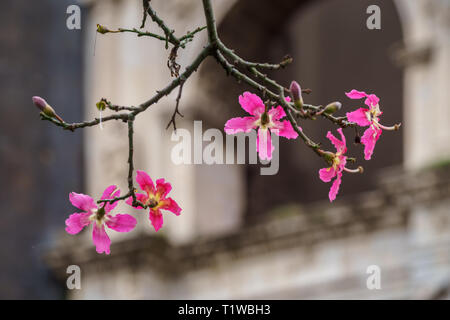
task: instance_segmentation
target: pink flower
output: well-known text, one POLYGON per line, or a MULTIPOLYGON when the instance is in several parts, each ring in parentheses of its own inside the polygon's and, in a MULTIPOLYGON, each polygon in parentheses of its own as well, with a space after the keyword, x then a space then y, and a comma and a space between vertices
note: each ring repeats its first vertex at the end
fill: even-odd
POLYGON ((355 111, 346 114, 349 122, 355 123, 362 127, 369 126, 365 131, 361 138, 361 142, 365 147, 364 149, 365 159, 370 160, 374 150, 377 141, 382 133, 382 129, 387 130, 398 130, 400 125, 395 125, 391 127, 387 127, 379 123, 379 117, 382 113, 379 107, 379 98, 374 94, 368 94, 354 89, 345 95, 352 99, 360 99, 365 97, 365 104, 370 108, 360 108, 355 111))
MULTIPOLYGON (((171 190, 172 189, 171 184, 162 179, 156 180, 156 189, 151 178, 143 171, 137 170, 136 180, 140 187, 146 194, 135 193, 137 200, 150 208, 149 215, 150 220, 156 232, 163 226, 163 219, 161 209, 170 211, 179 217, 181 209, 175 201, 171 198, 166 197, 171 190)), ((127 199, 126 203, 132 206, 133 199, 131 197, 127 199)), ((143 209, 139 205, 136 209, 143 209)))
MULTIPOLYGON (((111 211, 115 208, 118 202, 112 204, 106 203, 99 209, 93 198, 87 195, 72 192, 69 195, 70 202, 83 212, 71 214, 65 222, 66 226, 66 231, 70 234, 77 234, 86 226, 93 224, 93 241, 96 247, 97 253, 103 253, 110 254, 110 246, 111 242, 105 230, 105 225, 109 228, 119 232, 129 232, 134 228, 137 222, 135 218, 127 214, 123 214, 111 215, 111 211)), ((105 189, 101 199, 112 199, 119 196, 120 192, 114 184, 105 189)))
POLYGON ((331 153, 328 153, 328 157, 332 163, 331 167, 327 168, 323 168, 319 170, 319 176, 321 180, 325 182, 330 182, 335 176, 336 178, 331 187, 329 192, 329 196, 330 202, 334 201, 338 192, 341 183, 342 173, 344 170, 351 173, 362 172, 362 167, 353 170, 345 167, 348 158, 344 155, 347 151, 346 143, 346 139, 343 133, 342 128, 337 129, 340 135, 342 140, 337 139, 329 130, 327 134, 327 137, 335 147, 337 151, 335 154, 331 153))
MULTIPOLYGON (((243 95, 239 96, 239 103, 244 110, 252 116, 245 117, 239 117, 228 120, 225 125, 225 132, 228 134, 234 134, 240 132, 249 132, 253 129, 257 129, 258 133, 257 138, 257 151, 261 160, 271 160, 274 147, 271 140, 271 133, 290 139, 295 139, 298 135, 294 130, 288 120, 280 121, 286 114, 281 106, 274 107, 268 110, 261 99, 256 95, 249 92, 244 92, 243 95)), ((289 102, 291 98, 287 97, 286 100, 289 102)))

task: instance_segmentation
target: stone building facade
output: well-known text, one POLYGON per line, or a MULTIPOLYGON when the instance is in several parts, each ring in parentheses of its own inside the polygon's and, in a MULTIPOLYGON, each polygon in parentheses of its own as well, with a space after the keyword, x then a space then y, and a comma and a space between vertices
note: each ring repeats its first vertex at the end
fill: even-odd
MULTIPOLYGON (((380 155, 368 168, 367 187, 362 186, 361 176, 347 178, 348 187, 332 206, 325 199, 327 186, 316 182, 317 163, 298 142, 281 147, 281 165, 290 168, 273 177, 258 177, 253 167, 233 165, 174 165, 170 160, 172 131, 164 129, 174 106, 176 91, 136 121, 136 167, 148 171, 155 178, 164 177, 173 184, 173 195, 184 208, 181 217, 166 215, 164 229, 156 235, 149 227, 146 215, 139 213, 139 230, 129 235, 114 235, 111 256, 100 256, 94 252, 88 233, 76 238, 61 234, 61 242, 47 254, 46 260, 60 280, 65 282, 67 265, 76 264, 82 268, 82 289, 67 291, 68 298, 138 298, 159 299, 272 298, 348 298, 352 299, 405 298, 449 298, 450 282, 450 139, 448 99, 450 48, 449 38, 450 2, 446 0, 346 1, 325 0, 319 1, 251 1, 213 0, 222 38, 249 58, 274 59, 288 53, 297 53, 301 60, 285 75, 273 75, 282 82, 297 78, 313 88, 312 102, 322 103, 354 87, 376 88, 385 104, 386 120, 402 119, 402 133, 398 135, 387 133, 377 147, 380 155), (382 30, 368 31, 365 25, 367 6, 377 4, 381 8, 382 30), (381 269, 381 289, 367 289, 368 267, 374 265, 381 269), (345 65, 351 50, 368 52, 354 56, 355 61, 367 57, 366 66, 345 65), (293 172, 309 184, 292 180, 293 172), (288 190, 276 194, 283 184, 288 190)), ((117 104, 134 105, 145 100, 171 79, 165 63, 168 53, 159 42, 122 34, 101 36, 86 32, 85 47, 85 117, 97 117, 95 103, 103 96, 117 104)), ((202 119, 205 127, 222 128, 224 121, 238 110, 229 106, 243 88, 229 82, 213 61, 208 61, 183 89, 182 103, 186 116, 178 122, 178 127, 191 128, 193 120, 202 119)), ((99 194, 105 186, 114 183, 126 189, 126 125, 110 122, 102 130, 95 128, 85 132, 84 141, 86 193, 99 194)), ((140 1, 84 1, 89 17, 85 27, 93 31, 97 23, 113 28, 138 26, 141 12, 140 1)), ((172 0, 153 3, 155 8, 176 31, 192 30, 205 22, 199 1, 172 0)), ((194 57, 206 40, 204 33, 198 36, 178 57, 183 67, 194 57)), ((129 208, 120 204, 118 211, 129 212, 129 208)), ((312 132, 317 136, 329 127, 312 132)))

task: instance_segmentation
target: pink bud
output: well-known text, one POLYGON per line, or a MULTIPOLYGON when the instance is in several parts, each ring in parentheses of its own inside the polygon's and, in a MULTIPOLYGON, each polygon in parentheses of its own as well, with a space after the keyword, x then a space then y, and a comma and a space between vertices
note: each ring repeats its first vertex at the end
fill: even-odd
POLYGON ((324 110, 324 113, 328 114, 332 114, 341 109, 342 105, 340 102, 336 101, 327 105, 324 110))
POLYGON ((47 102, 42 98, 38 96, 34 96, 33 95, 32 100, 35 106, 39 108, 42 112, 44 111, 47 105, 47 102))
POLYGON ((290 85, 290 90, 293 101, 295 106, 299 109, 301 109, 303 105, 303 102, 301 88, 299 84, 295 81, 292 81, 290 85))
POLYGON ((42 113, 50 117, 53 117, 57 119, 61 122, 64 122, 62 118, 56 114, 55 110, 42 98, 38 96, 34 96, 33 95, 32 100, 36 107, 40 109, 42 113))

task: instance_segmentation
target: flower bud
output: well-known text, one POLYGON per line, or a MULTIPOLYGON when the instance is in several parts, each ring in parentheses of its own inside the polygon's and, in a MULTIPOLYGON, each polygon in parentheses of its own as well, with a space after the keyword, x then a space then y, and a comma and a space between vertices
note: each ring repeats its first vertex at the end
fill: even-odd
POLYGON ((58 119, 60 122, 64 122, 56 113, 54 109, 42 98, 38 96, 34 96, 33 95, 32 100, 35 106, 40 109, 42 113, 49 117, 53 117, 58 119))
POLYGON ((33 95, 32 100, 36 107, 38 107, 40 110, 42 112, 46 115, 50 117, 54 117, 55 116, 55 112, 53 108, 42 98, 38 96, 34 96, 33 95))
POLYGON ((291 96, 295 105, 297 109, 302 109, 303 104, 302 93, 300 85, 295 81, 292 81, 290 87, 291 96))
POLYGON ((97 24, 97 32, 103 34, 109 33, 110 31, 109 29, 99 24, 97 24))
POLYGON ((106 108, 106 101, 105 99, 101 99, 97 104, 96 102, 96 106, 99 111, 104 111, 106 108))
POLYGON ((332 114, 341 109, 342 105, 340 102, 336 101, 337 102, 333 102, 327 105, 324 110, 324 113, 328 114, 332 114))

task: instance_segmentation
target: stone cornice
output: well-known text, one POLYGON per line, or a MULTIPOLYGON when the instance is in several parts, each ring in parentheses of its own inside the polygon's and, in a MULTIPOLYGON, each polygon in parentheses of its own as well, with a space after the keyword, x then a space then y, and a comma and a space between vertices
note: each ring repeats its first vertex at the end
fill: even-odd
POLYGON ((412 206, 418 203, 428 204, 450 195, 450 169, 446 167, 411 174, 399 172, 396 168, 393 173, 388 173, 381 183, 379 190, 358 195, 356 200, 350 203, 331 206, 325 203, 311 204, 303 211, 284 218, 276 219, 252 226, 245 227, 231 234, 215 238, 198 239, 188 244, 176 246, 171 244, 161 236, 145 235, 113 244, 112 248, 113 254, 109 256, 99 255, 90 246, 80 247, 77 241, 55 248, 45 257, 47 262, 59 277, 66 278, 65 269, 68 265, 76 263, 82 267, 101 265, 101 269, 134 268, 149 268, 161 273, 162 276, 180 274, 190 269, 218 265, 224 260, 238 259, 296 247, 309 247, 322 242, 369 234, 378 230, 406 227, 409 210, 412 206))

